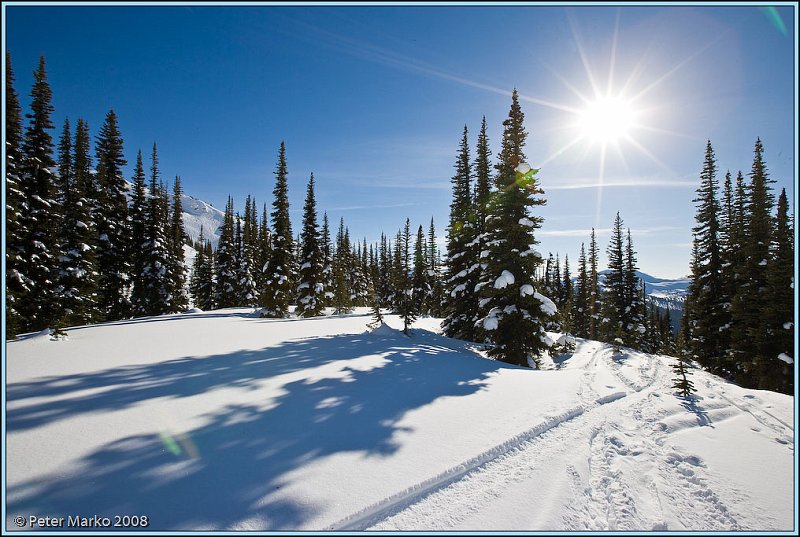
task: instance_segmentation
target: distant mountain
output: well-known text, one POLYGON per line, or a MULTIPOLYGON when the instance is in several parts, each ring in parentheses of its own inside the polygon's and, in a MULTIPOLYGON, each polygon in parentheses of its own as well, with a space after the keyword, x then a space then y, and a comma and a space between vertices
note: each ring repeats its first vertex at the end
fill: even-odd
MULTIPOLYGON (((683 314, 684 304, 688 292, 688 288, 691 281, 688 276, 684 278, 672 279, 665 279, 655 277, 637 270, 636 272, 637 277, 645 283, 645 291, 649 298, 652 299, 656 306, 663 311, 669 310, 672 321, 673 328, 677 330, 681 318, 683 314)), ((604 270, 599 272, 601 288, 603 285, 605 276, 610 270, 604 270)))
POLYGON ((214 207, 208 203, 189 195, 182 195, 183 215, 183 221, 185 230, 193 242, 199 238, 201 227, 202 227, 204 238, 211 241, 213 247, 216 248, 219 238, 220 229, 224 220, 224 212, 214 207))

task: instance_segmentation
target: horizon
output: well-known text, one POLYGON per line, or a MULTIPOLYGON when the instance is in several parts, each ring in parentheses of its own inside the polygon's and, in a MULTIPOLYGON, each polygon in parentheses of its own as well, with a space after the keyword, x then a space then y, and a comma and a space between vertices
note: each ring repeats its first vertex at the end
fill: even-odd
POLYGON ((33 70, 44 55, 55 108, 53 137, 56 142, 65 119, 87 118, 93 140, 108 109, 116 110, 125 146, 128 180, 139 148, 147 161, 152 144, 157 142, 163 178, 180 175, 185 193, 222 209, 229 194, 240 212, 247 194, 271 205, 279 143, 286 140, 293 233, 298 233, 306 184, 311 172, 315 173, 318 212, 327 212, 334 232, 342 216, 354 239, 376 243, 382 231, 390 238, 408 217, 426 230, 433 216, 441 247, 448 223, 453 169, 464 123, 468 126, 472 159, 481 119, 485 115, 493 158, 499 152, 503 120, 507 117, 512 89, 518 89, 528 135, 527 160, 538 169, 547 204, 540 210, 545 222, 536 235, 542 255, 568 255, 575 275, 581 242, 588 246, 590 228, 596 227, 601 269, 615 212, 630 229, 640 271, 663 279, 687 276, 695 210, 694 200, 707 140, 714 146, 720 188, 727 170, 749 174, 756 137, 762 140, 775 197, 786 187, 792 214, 796 205, 796 109, 796 13, 791 6, 636 6, 614 7, 516 5, 512 6, 217 6, 211 5, 149 6, 54 6, 5 4, 6 37, 23 113, 27 113, 33 70), (612 133, 587 131, 587 112, 604 99, 615 101, 614 119, 630 112, 631 119, 612 133))

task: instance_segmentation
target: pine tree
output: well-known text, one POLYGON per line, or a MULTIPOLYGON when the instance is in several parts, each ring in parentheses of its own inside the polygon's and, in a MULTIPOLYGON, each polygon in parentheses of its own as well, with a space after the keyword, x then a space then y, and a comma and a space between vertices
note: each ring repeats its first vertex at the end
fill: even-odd
POLYGON ((589 285, 587 294, 588 306, 588 337, 591 339, 600 339, 601 329, 600 323, 601 305, 601 297, 599 285, 598 264, 599 249, 596 240, 595 229, 592 228, 590 239, 589 254, 589 285))
POLYGON ((322 269, 321 278, 323 293, 320 299, 323 307, 330 306, 334 295, 333 291, 334 287, 333 272, 333 249, 330 232, 329 220, 326 212, 324 211, 320 245, 321 249, 322 269))
POLYGON ((743 369, 739 380, 745 387, 761 387, 761 382, 773 364, 774 357, 766 356, 769 343, 768 329, 765 312, 771 305, 765 300, 767 293, 767 273, 769 269, 770 247, 773 231, 772 212, 774 201, 770 185, 774 181, 769 178, 763 158, 763 146, 758 138, 755 145, 753 165, 750 174, 749 197, 746 209, 745 224, 746 234, 742 249, 744 257, 743 278, 737 289, 732 306, 732 347, 738 354, 738 361, 743 369))
POLYGON ((427 257, 426 254, 426 238, 421 224, 418 228, 416 239, 414 246, 414 256, 412 282, 412 297, 414 310, 418 316, 426 312, 426 305, 430 302, 431 288, 427 257))
POLYGON ((149 198, 144 212, 145 232, 145 240, 140 246, 142 258, 142 272, 137 278, 139 285, 134 287, 135 292, 133 307, 133 313, 138 316, 147 315, 159 315, 169 312, 170 292, 168 274, 170 259, 167 233, 168 221, 168 212, 163 200, 166 195, 163 191, 158 164, 157 146, 154 142, 151 158, 149 198))
POLYGON ((228 308, 238 306, 237 283, 237 273, 236 260, 237 256, 234 232, 234 213, 233 198, 229 196, 226 206, 223 223, 215 256, 216 283, 215 288, 215 303, 218 308, 228 308))
POLYGON ((392 306, 392 269, 391 246, 385 235, 382 232, 380 243, 378 257, 379 273, 379 277, 376 289, 381 307, 388 308, 392 306))
POLYGON ((694 385, 688 377, 691 373, 684 358, 677 358, 673 367, 676 377, 673 382, 673 388, 677 389, 682 397, 687 398, 696 392, 694 385))
POLYGON ((99 236, 97 256, 97 267, 100 275, 98 289, 99 308, 106 320, 116 320, 129 317, 131 313, 128 291, 130 271, 129 254, 130 231, 126 193, 126 183, 122 174, 122 169, 126 164, 123 153, 123 141, 118 127, 116 114, 112 110, 107 113, 104 123, 96 140, 96 155, 98 163, 98 177, 102 191, 102 195, 97 223, 99 236))
POLYGON ((523 125, 524 115, 519 105, 517 92, 514 90, 508 119, 504 123, 504 133, 495 182, 497 188, 488 205, 487 228, 487 266, 480 280, 481 297, 488 312, 479 321, 491 344, 490 355, 506 362, 527 366, 530 358, 535 362, 548 347, 544 339, 544 327, 549 301, 541 295, 536 295, 533 288, 535 271, 541 263, 541 256, 533 247, 538 243, 533 232, 542 226, 542 217, 530 214, 531 209, 545 204, 545 199, 537 196, 543 194, 536 177, 538 171, 526 165, 523 150, 527 134, 523 125))
POLYGON ((574 297, 575 295, 575 300, 573 308, 573 321, 575 334, 579 337, 585 338, 589 337, 589 290, 590 284, 584 243, 582 243, 579 260, 579 270, 574 297))
POLYGON ((25 327, 25 322, 19 310, 21 302, 30 290, 31 280, 25 274, 26 253, 25 248, 25 231, 24 214, 28 209, 23 186, 24 168, 22 112, 14 85, 15 80, 12 68, 10 53, 6 52, 6 108, 5 112, 6 168, 6 294, 6 338, 12 338, 25 327))
POLYGON ((183 194, 180 177, 176 175, 173 187, 172 205, 169 215, 168 240, 169 262, 168 269, 170 302, 168 311, 177 313, 186 310, 188 306, 188 299, 186 286, 187 278, 187 268, 185 262, 184 245, 188 243, 188 238, 183 225, 183 217, 182 200, 183 194))
POLYGON ((336 240, 336 250, 333 262, 333 281, 334 285, 332 302, 335 314, 346 314, 351 313, 353 308, 351 295, 349 266, 350 268, 349 257, 350 251, 349 234, 345 229, 343 218, 341 218, 336 240))
POLYGON ((31 93, 31 112, 25 115, 29 120, 23 143, 22 191, 25 199, 20 220, 22 225, 22 256, 16 260, 27 289, 18 302, 17 310, 23 319, 22 330, 40 330, 50 325, 57 314, 54 291, 58 275, 58 258, 57 229, 59 213, 56 197, 52 137, 49 131, 55 129, 50 117, 53 112, 51 89, 47 81, 44 57, 40 57, 39 68, 34 73, 34 83, 31 93))
POLYGON ((444 288, 442 278, 440 273, 441 265, 438 248, 436 244, 436 233, 433 216, 431 220, 428 233, 427 252, 427 259, 429 279, 431 287, 430 298, 427 307, 428 313, 432 316, 438 317, 442 315, 442 311, 444 299, 444 288))
POLYGON ((698 259, 695 268, 698 272, 691 274, 695 284, 691 286, 692 314, 688 321, 692 326, 692 338, 688 341, 693 353, 701 364, 716 374, 725 374, 726 368, 722 359, 724 352, 722 345, 720 327, 725 324, 726 313, 721 299, 723 295, 721 250, 719 242, 720 232, 719 216, 720 208, 717 198, 716 163, 711 142, 707 141, 705 159, 700 178, 701 183, 694 201, 697 205, 696 221, 697 225, 693 228, 694 238, 696 242, 698 259))
POLYGON ((608 271, 605 276, 605 291, 602 298, 602 320, 600 328, 603 340, 607 342, 614 342, 624 332, 625 310, 627 304, 626 295, 626 271, 624 255, 624 243, 622 231, 622 220, 617 212, 615 219, 611 240, 607 248, 608 264, 608 271))
POLYGON ((270 291, 267 297, 266 308, 261 315, 269 317, 286 317, 289 312, 290 301, 294 294, 292 288, 292 270, 294 263, 293 240, 289 210, 287 170, 284 141, 280 144, 279 159, 275 173, 276 177, 276 182, 273 192, 274 196, 272 217, 273 229, 271 257, 268 267, 268 287, 270 291))
POLYGON ((623 318, 623 331, 625 335, 624 340, 626 345, 633 348, 641 348, 646 331, 645 322, 646 305, 644 285, 637 275, 637 262, 632 243, 630 228, 628 228, 627 233, 625 255, 625 306, 623 318))
POLYGON ((262 306, 266 304, 268 300, 269 286, 267 285, 268 275, 269 261, 271 257, 272 245, 272 235, 268 223, 267 207, 264 203, 262 211, 262 215, 259 226, 256 250, 254 257, 254 276, 256 284, 256 289, 258 293, 258 304, 262 306))
POLYGON ((789 394, 793 394, 793 366, 789 361, 794 361, 796 355, 793 338, 794 330, 794 279, 793 275, 794 261, 794 226, 788 211, 788 201, 785 189, 783 189, 778 199, 776 217, 771 249, 772 254, 767 273, 768 295, 767 306, 763 311, 767 330, 762 373, 761 387, 789 394))
POLYGON ((147 233, 148 228, 147 217, 147 207, 148 203, 145 184, 146 179, 143 164, 141 149, 137 155, 137 159, 133 177, 133 188, 132 203, 130 208, 131 228, 131 239, 132 249, 131 254, 132 270, 131 285, 132 283, 131 302, 133 315, 141 315, 144 310, 147 296, 143 274, 146 261, 147 244, 148 240, 147 233))
POLYGON ((300 241, 301 245, 301 263, 299 277, 300 283, 297 288, 297 315, 303 317, 319 316, 322 312, 324 291, 323 276, 323 263, 317 219, 314 186, 314 176, 312 172, 308 185, 303 216, 303 228, 300 241))
POLYGON ((60 241, 61 245, 60 268, 57 290, 58 300, 64 315, 60 320, 63 326, 88 324, 96 318, 97 289, 96 284, 97 274, 94 264, 95 235, 87 193, 90 182, 89 135, 83 121, 79 119, 76 130, 74 149, 72 144, 67 141, 71 136, 67 127, 60 145, 59 167, 62 195, 63 219, 61 223, 60 241))
POLYGON ((203 228, 201 225, 197 251, 194 261, 191 279, 189 288, 193 300, 194 306, 204 311, 208 311, 214 309, 213 268, 213 257, 211 251, 211 243, 205 240, 204 235, 203 228))
POLYGON ((477 233, 473 201, 471 195, 471 178, 472 172, 469 154, 468 131, 465 125, 456 161, 456 173, 452 179, 453 189, 453 197, 450 207, 450 224, 448 228, 446 291, 447 295, 445 311, 446 315, 442 323, 445 336, 468 340, 474 339, 474 325, 477 313, 477 299, 475 292, 478 274, 477 267, 477 233))
POLYGON ((563 331, 569 333, 574 333, 575 329, 573 313, 574 305, 574 292, 569 263, 568 255, 565 255, 562 283, 561 287, 562 291, 562 306, 559 308, 561 325, 563 331))
POLYGON ((402 236, 398 231, 396 255, 397 260, 395 261, 397 269, 395 277, 396 297, 395 313, 401 316, 404 325, 403 333, 410 336, 409 331, 410 327, 416 319, 418 314, 415 305, 412 286, 410 244, 411 240, 410 229, 410 220, 407 218, 402 236))

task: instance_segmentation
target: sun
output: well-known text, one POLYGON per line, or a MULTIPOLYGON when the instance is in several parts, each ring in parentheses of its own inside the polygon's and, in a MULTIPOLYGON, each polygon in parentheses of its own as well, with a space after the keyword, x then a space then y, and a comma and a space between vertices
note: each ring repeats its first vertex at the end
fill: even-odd
POLYGON ((630 131, 634 127, 636 116, 635 111, 630 102, 619 96, 603 96, 589 102, 579 115, 578 123, 581 134, 590 140, 604 145, 616 143, 621 139, 629 137, 630 131))

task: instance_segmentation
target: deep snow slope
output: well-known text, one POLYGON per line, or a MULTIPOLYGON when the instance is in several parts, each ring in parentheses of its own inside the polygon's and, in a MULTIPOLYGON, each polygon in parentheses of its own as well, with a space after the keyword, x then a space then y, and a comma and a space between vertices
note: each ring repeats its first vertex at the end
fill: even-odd
MULTIPOLYGON (((367 313, 305 320, 260 320, 244 308, 148 318, 70 329, 68 341, 51 341, 47 335, 28 335, 7 344, 7 530, 15 530, 14 516, 147 515, 152 530, 792 530, 795 518, 793 493, 794 431, 793 398, 773 393, 742 389, 699 371, 694 375, 699 397, 688 403, 671 394, 671 358, 631 352, 616 353, 601 343, 580 340, 573 354, 555 357, 552 369, 534 371, 487 360, 476 346, 436 335, 436 319, 421 319, 411 338, 389 327, 367 332, 367 313)), ((389 315, 389 325, 399 327, 399 319, 389 315)))

